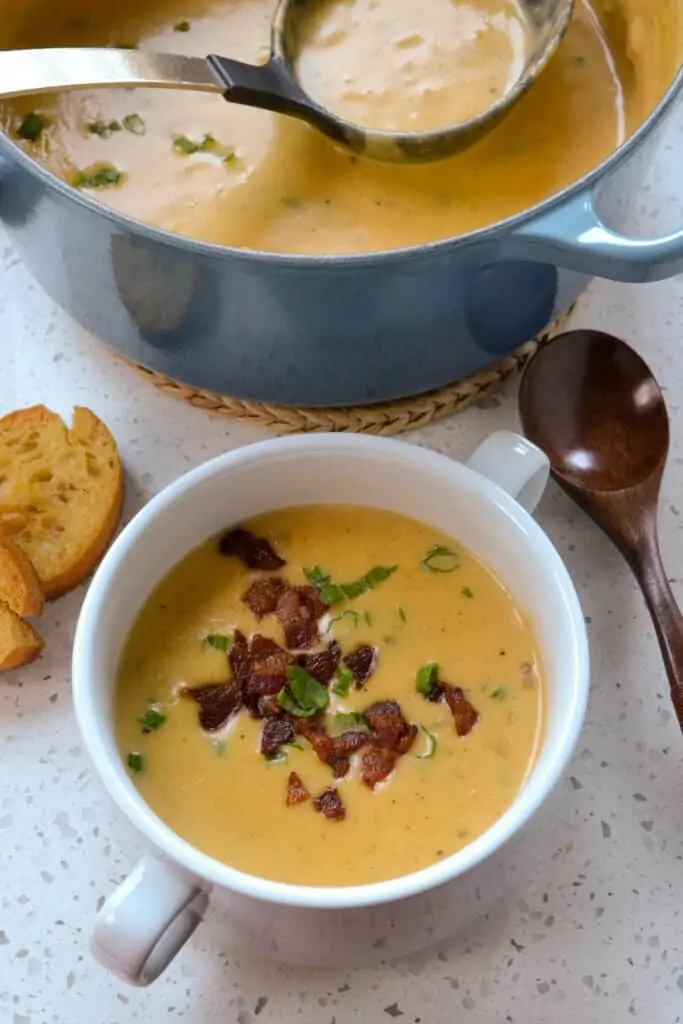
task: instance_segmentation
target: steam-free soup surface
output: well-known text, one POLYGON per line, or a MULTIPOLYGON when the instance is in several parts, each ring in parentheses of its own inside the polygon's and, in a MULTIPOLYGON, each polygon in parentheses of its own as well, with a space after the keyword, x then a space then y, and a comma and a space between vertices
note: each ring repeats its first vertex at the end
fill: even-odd
MULTIPOLYGON (((604 159, 655 104, 675 72, 680 32, 679 0, 595 0, 597 13, 586 0, 578 0, 572 25, 550 67, 508 120, 473 150, 439 163, 416 167, 384 165, 352 157, 306 125, 268 112, 231 106, 218 96, 156 90, 86 91, 63 96, 24 99, 3 107, 3 127, 16 136, 27 113, 38 113, 42 127, 37 137, 35 120, 21 144, 58 174, 103 202, 153 224, 211 241, 280 252, 350 252, 385 249, 447 237, 487 225, 531 206, 573 182, 604 159)), ((127 0, 97 5, 87 0, 28 0, 6 8, 0 38, 2 46, 137 45, 144 49, 199 55, 216 52, 256 63, 266 61, 275 0, 127 0)), ((439 64, 439 17, 418 0, 381 1, 362 25, 368 33, 354 32, 338 50, 335 67, 347 64, 351 79, 367 73, 368 57, 393 43, 383 37, 389 6, 395 15, 394 47, 405 45, 403 67, 415 63, 415 81, 435 76, 447 87, 449 71, 439 64)), ((370 84, 396 106, 391 67, 375 61, 370 84)), ((492 5, 505 10, 504 0, 489 0, 483 5, 457 0, 470 22, 492 5)), ((470 90, 480 90, 488 79, 477 62, 470 70, 470 90)), ((424 117, 434 107, 423 96, 417 104, 424 117)), ((450 71, 456 84, 463 67, 457 60, 450 71)))
POLYGON ((135 624, 121 663, 116 705, 119 750, 144 798, 164 822, 200 849, 231 866, 266 878, 307 885, 353 885, 387 879, 426 867, 461 849, 489 827, 512 803, 534 762, 544 719, 542 672, 532 623, 491 571, 457 542, 417 522, 385 511, 343 506, 314 506, 271 513, 246 524, 257 535, 268 539, 287 564, 277 574, 292 584, 306 584, 304 568, 316 567, 335 582, 362 580, 377 565, 397 569, 365 592, 334 605, 320 623, 322 648, 336 638, 344 655, 365 644, 376 648, 376 667, 363 687, 338 695, 339 671, 328 688, 327 721, 386 700, 397 701, 407 722, 418 726, 417 736, 386 778, 371 789, 362 779, 362 749, 352 756, 350 770, 339 779, 301 735, 269 761, 259 752, 264 722, 240 710, 217 732, 200 728, 197 703, 179 696, 183 688, 223 682, 230 677, 226 644, 214 638, 259 633, 284 644, 281 622, 267 614, 259 623, 241 598, 251 583, 271 574, 249 570, 238 559, 221 555, 214 539, 187 557, 154 592, 135 624), (465 735, 458 735, 448 704, 430 700, 416 688, 417 672, 428 663, 437 663, 439 678, 459 687, 480 717, 465 735), (333 787, 346 809, 344 820, 332 820, 315 810, 314 799, 333 787), (287 806, 289 773, 296 771, 312 798, 287 806), (449 550, 453 556, 428 557, 436 545, 449 550), (164 719, 149 722, 150 709, 164 719))
POLYGON ((440 128, 478 115, 507 93, 522 76, 533 46, 533 28, 518 0, 481 0, 476 4, 463 0, 400 0, 324 0, 312 7, 302 27, 297 65, 298 78, 312 97, 351 122, 377 129, 416 131, 440 128))

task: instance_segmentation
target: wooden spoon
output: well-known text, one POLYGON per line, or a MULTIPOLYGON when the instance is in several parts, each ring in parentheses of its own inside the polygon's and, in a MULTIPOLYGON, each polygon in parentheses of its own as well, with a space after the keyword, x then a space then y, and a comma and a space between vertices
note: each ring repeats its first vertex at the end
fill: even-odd
POLYGON ((669 450, 669 422, 663 394, 647 365, 624 341, 605 333, 592 330, 578 330, 558 336, 531 361, 522 380, 519 402, 522 425, 527 436, 547 454, 555 480, 607 534, 626 558, 644 595, 657 634, 679 723, 683 730, 683 618, 667 580, 658 546, 657 513, 660 485, 669 450))

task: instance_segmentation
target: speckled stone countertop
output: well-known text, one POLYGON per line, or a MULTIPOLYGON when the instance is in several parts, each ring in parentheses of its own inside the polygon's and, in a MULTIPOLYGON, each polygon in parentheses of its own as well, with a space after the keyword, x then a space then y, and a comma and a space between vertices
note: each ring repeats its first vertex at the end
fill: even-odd
MULTIPOLYGON (((122 854, 121 828, 82 751, 70 700, 70 647, 84 588, 48 607, 44 622, 49 647, 41 661, 0 680, 0 1024, 122 1024, 180 1019, 202 1024, 383 1022, 395 1017, 409 1024, 546 1024, 601 1024, 636 1020, 651 1024, 683 1022, 683 740, 670 709, 666 683, 651 626, 638 591, 619 555, 568 500, 551 485, 538 517, 560 551, 576 583, 589 627, 593 664, 591 701, 586 725, 568 774, 525 837, 508 869, 515 894, 462 936, 407 961, 355 972, 294 970, 245 959, 222 947, 220 936, 205 925, 156 986, 140 991, 113 980, 89 957, 88 936, 95 909, 131 866, 129 843, 122 854)), ((92 406, 115 432, 128 472, 127 518, 151 496, 191 466, 263 436, 258 430, 221 420, 157 393, 53 307, 5 244, 0 291, 1 345, 0 411, 42 400, 66 415, 75 402, 92 406)), ((645 355, 665 387, 671 413, 673 448, 662 494, 662 548, 679 597, 683 599, 680 563, 683 517, 683 280, 642 287, 595 283, 574 320, 623 334, 645 355)), ((492 429, 517 424, 513 386, 472 410, 412 435, 407 439, 462 458, 492 429)), ((680 171, 683 154, 683 115, 667 136, 638 205, 643 232, 683 224, 680 171)))

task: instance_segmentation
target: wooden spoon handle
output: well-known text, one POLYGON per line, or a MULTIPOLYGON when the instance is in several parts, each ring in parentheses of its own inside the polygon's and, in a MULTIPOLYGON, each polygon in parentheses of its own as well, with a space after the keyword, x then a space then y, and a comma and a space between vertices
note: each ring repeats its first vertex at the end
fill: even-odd
POLYGON ((663 566, 655 529, 644 532, 641 536, 634 556, 629 560, 643 594, 654 625, 670 686, 673 703, 680 726, 683 731, 683 616, 671 589, 663 566))

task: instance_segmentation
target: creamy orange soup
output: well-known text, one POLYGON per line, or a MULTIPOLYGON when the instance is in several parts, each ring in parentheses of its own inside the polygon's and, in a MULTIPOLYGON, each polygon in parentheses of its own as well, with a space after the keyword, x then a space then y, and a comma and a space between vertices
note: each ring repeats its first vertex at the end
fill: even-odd
POLYGON ((351 122, 378 129, 413 131, 434 129, 476 116, 509 91, 522 75, 529 57, 534 36, 518 0, 481 0, 476 5, 466 0, 401 0, 324 0, 314 7, 302 27, 297 72, 300 81, 310 95, 351 122))
MULTIPOLYGON (((562 189, 601 162, 653 108, 676 73, 681 51, 681 1, 674 0, 578 0, 573 23, 549 68, 511 116, 475 149, 429 166, 397 167, 354 158, 305 125, 268 112, 230 106, 218 96, 152 90, 88 91, 57 97, 33 97, 2 106, 2 124, 27 150, 61 177, 114 208, 176 232, 219 243, 289 253, 351 252, 386 249, 457 235, 513 215, 562 189)), ((95 4, 90 0, 26 0, 4 5, 0 45, 7 47, 86 45, 129 46, 203 56, 214 51, 255 63, 266 61, 274 0, 119 0, 114 4, 95 4)), ((339 53, 352 77, 386 41, 381 17, 368 20, 368 36, 356 32, 339 53)), ((428 65, 435 52, 439 21, 422 2, 425 15, 420 31, 425 41, 418 48, 428 65)), ((414 30, 415 0, 390 0, 405 42, 414 30)))
POLYGON ((245 525, 258 537, 267 539, 286 565, 267 571, 249 569, 238 556, 222 554, 214 539, 185 558, 152 594, 132 630, 121 662, 116 699, 116 725, 120 752, 140 793, 163 821, 198 848, 237 869, 284 882, 322 886, 370 883, 416 871, 453 854, 486 830, 513 802, 534 763, 543 729, 544 684, 533 623, 487 566, 454 540, 422 524, 390 512, 347 506, 315 506, 272 512, 245 525), (330 606, 305 637, 299 631, 293 645, 313 644, 290 654, 292 619, 281 609, 255 617, 251 586, 281 589, 286 601, 312 585, 330 606), (268 696, 252 704, 265 678, 256 657, 257 634, 278 644, 266 665, 268 696), (402 716, 398 733, 382 732, 386 701, 402 716), (248 643, 254 655, 245 684, 235 652, 248 643), (350 732, 361 745, 344 759, 337 744, 332 757, 326 736, 347 746, 350 732), (316 656, 337 650, 338 661, 323 674, 316 656), (236 685, 257 714, 233 706, 236 685), (262 753, 266 735, 284 740, 262 753), (281 657, 295 659, 285 670, 275 664, 281 657), (371 662, 357 654, 371 650, 371 662))

